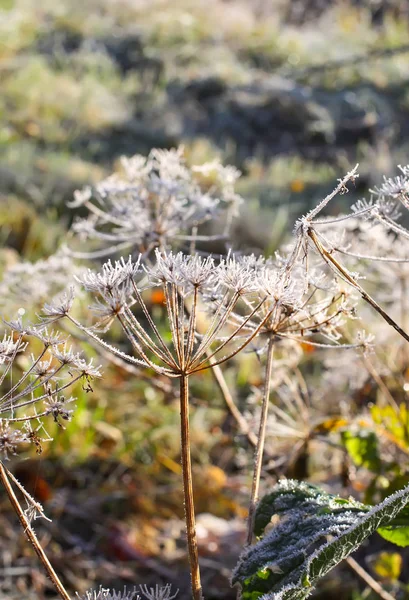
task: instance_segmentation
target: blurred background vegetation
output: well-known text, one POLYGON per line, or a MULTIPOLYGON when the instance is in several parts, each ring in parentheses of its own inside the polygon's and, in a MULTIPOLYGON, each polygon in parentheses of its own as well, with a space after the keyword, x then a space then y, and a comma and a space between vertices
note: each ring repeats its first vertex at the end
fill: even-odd
MULTIPOLYGON (((394 173, 396 164, 409 162, 409 6, 406 0, 45 0, 0 0, 0 272, 22 261, 45 259, 59 248, 75 214, 66 205, 75 190, 111 174, 121 155, 146 154, 154 147, 169 148, 184 144, 187 163, 198 164, 218 157, 243 171, 237 190, 246 201, 234 234, 236 247, 273 252, 286 237, 296 216, 334 187, 335 180, 358 161, 361 169, 356 194, 394 173)), ((185 568, 180 478, 177 400, 167 391, 131 377, 113 366, 107 367, 103 385, 96 384, 94 395, 78 388, 76 416, 63 432, 57 425, 49 433, 53 441, 45 444, 41 461, 34 455, 15 467, 18 476, 45 505, 55 522, 38 528, 69 588, 83 590, 97 580, 105 585, 170 579, 162 564, 168 560, 185 568)), ((223 521, 203 517, 203 561, 209 572, 205 586, 208 598, 229 598, 228 571, 235 561, 230 535, 239 549, 249 485, 247 465, 252 452, 227 414, 210 375, 204 373, 196 386, 192 428, 199 514, 211 513, 223 521), (229 521, 224 547, 215 534, 229 521)), ((37 572, 21 534, 2 518, 3 535, 0 539, 5 598, 52 598, 47 580, 37 572)), ((370 597, 347 569, 341 589, 339 575, 325 584, 318 597, 356 600, 370 597)), ((242 400, 259 385, 256 356, 246 355, 240 362, 238 374, 227 369, 226 378, 236 379, 242 400)), ((382 551, 374 571, 387 582, 399 579, 403 566, 401 555, 382 551)), ((287 475, 303 476, 303 456, 287 475)), ((189 588, 180 574, 176 587, 189 588)), ((1 497, 2 514, 7 516, 5 499, 1 497)))

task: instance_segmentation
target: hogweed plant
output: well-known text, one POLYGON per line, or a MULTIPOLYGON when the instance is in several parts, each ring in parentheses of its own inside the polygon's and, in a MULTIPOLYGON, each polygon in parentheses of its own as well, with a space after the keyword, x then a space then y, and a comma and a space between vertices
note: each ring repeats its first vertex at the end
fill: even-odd
MULTIPOLYGON (((6 335, 0 348, 3 385, 26 352, 27 337, 33 337, 41 347, 26 363, 18 381, 12 380, 1 401, 0 448, 5 459, 21 444, 31 441, 40 449, 42 440, 42 420, 49 416, 58 422, 70 418, 74 401, 61 398, 67 388, 82 378, 89 387, 89 380, 100 372, 72 351, 67 342, 47 329, 62 324, 64 329, 87 338, 104 353, 136 370, 178 381, 181 422, 181 455, 187 541, 193 600, 203 598, 197 544, 189 419, 191 378, 205 370, 213 371, 227 402, 240 424, 245 420, 234 405, 220 366, 247 350, 265 356, 258 433, 251 432, 255 450, 246 546, 233 575, 233 583, 239 583, 243 599, 301 600, 309 596, 320 578, 359 546, 374 530, 390 540, 409 543, 409 487, 397 492, 375 506, 333 496, 307 484, 289 480, 280 482, 259 502, 260 483, 272 384, 276 370, 281 369, 279 356, 293 355, 297 367, 301 348, 308 346, 320 351, 358 349, 365 358, 371 338, 361 333, 351 342, 353 323, 361 313, 360 297, 407 341, 405 327, 369 293, 360 280, 369 272, 368 263, 391 264, 398 270, 409 259, 401 248, 393 254, 394 239, 407 240, 409 233, 398 221, 400 210, 409 208, 409 168, 401 168, 402 175, 373 190, 371 200, 358 202, 349 214, 336 217, 319 217, 335 196, 346 192, 358 175, 356 167, 340 180, 334 191, 295 224, 295 242, 272 258, 234 255, 212 256, 199 254, 195 243, 215 240, 201 233, 202 224, 215 217, 221 205, 227 210, 222 238, 225 242, 239 199, 234 190, 238 171, 215 164, 187 169, 180 151, 153 151, 148 158, 136 157, 122 161, 123 173, 76 194, 73 206, 86 206, 91 216, 74 227, 75 232, 98 243, 92 250, 76 256, 100 257, 126 249, 131 257, 106 262, 100 270, 87 270, 75 278, 96 301, 90 308, 95 318, 92 325, 73 315, 74 288, 43 306, 40 326, 23 327, 21 320, 8 324, 13 333, 6 335), (365 252, 373 223, 385 229, 383 240, 385 256, 365 252), (165 321, 158 321, 146 298, 153 289, 163 298, 165 321), (120 345, 112 343, 109 331, 114 322, 119 323, 125 338, 120 345), (182 247, 189 253, 174 251, 182 247), (272 520, 275 526, 265 531, 272 520)), ((79 597, 88 600, 149 598, 167 600, 176 596, 169 586, 118 592, 99 587, 79 597)), ((11 481, 28 500, 30 518, 43 513, 2 463, 1 479, 25 529, 31 537, 30 521, 13 494, 11 481)), ((64 600, 70 598, 46 561, 35 537, 30 538, 64 600)), ((403 282, 405 278, 399 270, 396 275, 403 282)), ((279 414, 274 406, 273 417, 279 414)))
POLYGON ((74 256, 85 258, 107 256, 125 250, 148 257, 157 248, 164 250, 175 248, 192 249, 197 242, 213 242, 219 240, 227 242, 232 222, 242 201, 234 188, 240 172, 232 166, 224 167, 217 161, 188 168, 183 157, 183 147, 176 150, 152 150, 147 158, 139 155, 121 159, 121 171, 112 175, 93 188, 89 187, 75 193, 74 201, 70 204, 71 208, 85 207, 89 212, 88 218, 76 220, 72 230, 78 240, 91 243, 92 249, 82 252, 73 252, 74 256), (199 231, 204 224, 223 216, 224 221, 223 230, 217 234, 205 234, 199 231))
POLYGON ((87 592, 81 596, 77 594, 78 600, 158 600, 175 600, 179 590, 173 592, 170 583, 163 586, 155 585, 157 586, 149 588, 145 585, 140 585, 138 591, 135 587, 133 591, 127 591, 126 588, 122 591, 116 591, 100 587, 99 590, 92 590, 87 592))
POLYGON ((0 410, 0 479, 26 534, 56 587, 62 598, 68 600, 69 597, 40 544, 30 523, 38 517, 45 517, 42 506, 32 497, 6 467, 5 462, 19 451, 21 447, 31 444, 35 446, 37 454, 42 452, 42 445, 49 437, 46 432, 44 421, 49 417, 62 427, 64 422, 70 420, 74 409, 74 397, 66 395, 77 382, 82 381, 85 391, 91 391, 91 381, 101 376, 100 369, 74 351, 60 335, 43 327, 24 326, 20 316, 18 320, 9 322, 0 343, 0 383, 1 387, 0 410), (27 510, 23 510, 12 486, 19 490, 27 505, 27 510))
POLYGON ((263 277, 259 277, 252 259, 238 261, 232 256, 216 262, 213 258, 161 252, 157 249, 155 263, 151 266, 141 267, 141 257, 135 263, 131 259, 105 263, 99 273, 88 271, 81 280, 86 290, 96 295, 97 301, 93 308, 99 318, 93 328, 85 327, 71 315, 65 297, 61 305, 45 306, 43 319, 46 324, 58 317, 65 317, 74 325, 115 355, 133 364, 151 369, 157 374, 179 379, 181 422, 181 446, 183 483, 188 545, 193 597, 198 600, 202 597, 195 524, 190 446, 189 413, 189 377, 232 359, 256 337, 277 308, 274 303, 266 309, 256 323, 246 331, 246 326, 268 301, 270 292, 263 277), (151 287, 161 290, 165 299, 168 329, 172 344, 167 343, 153 319, 143 298, 143 291, 151 287), (132 346, 133 355, 127 354, 103 340, 96 331, 106 331, 115 318, 119 321, 132 346), (237 321, 238 310, 241 316, 237 321), (206 323, 203 331, 202 321, 206 323))

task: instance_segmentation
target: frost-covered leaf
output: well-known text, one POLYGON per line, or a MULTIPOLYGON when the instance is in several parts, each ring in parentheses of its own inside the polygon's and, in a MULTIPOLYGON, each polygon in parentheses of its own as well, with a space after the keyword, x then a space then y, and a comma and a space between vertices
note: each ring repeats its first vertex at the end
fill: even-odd
POLYGON ((255 533, 262 538, 257 544, 245 550, 233 574, 232 582, 242 585, 242 599, 255 600, 261 597, 265 600, 302 600, 310 595, 319 579, 360 546, 366 538, 379 528, 391 525, 409 502, 409 486, 387 498, 379 505, 372 507, 357 502, 352 499, 346 500, 329 494, 314 486, 291 480, 281 482, 259 503, 255 521, 255 533), (264 532, 270 522, 274 525, 270 531, 264 532))

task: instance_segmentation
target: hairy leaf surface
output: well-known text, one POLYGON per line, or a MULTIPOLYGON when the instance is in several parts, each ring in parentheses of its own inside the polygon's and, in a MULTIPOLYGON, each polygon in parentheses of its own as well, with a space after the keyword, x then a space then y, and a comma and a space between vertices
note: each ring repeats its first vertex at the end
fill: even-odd
POLYGON ((319 579, 358 548, 366 538, 379 528, 392 527, 409 501, 409 486, 385 499, 381 504, 371 507, 350 499, 346 500, 329 494, 314 486, 288 479, 277 484, 271 493, 265 496, 258 505, 255 521, 255 534, 262 538, 259 542, 244 551, 234 572, 232 581, 241 585, 243 599, 256 600, 261 597, 265 600, 302 600, 310 595, 319 579), (273 526, 267 533, 266 528, 271 522, 273 526))

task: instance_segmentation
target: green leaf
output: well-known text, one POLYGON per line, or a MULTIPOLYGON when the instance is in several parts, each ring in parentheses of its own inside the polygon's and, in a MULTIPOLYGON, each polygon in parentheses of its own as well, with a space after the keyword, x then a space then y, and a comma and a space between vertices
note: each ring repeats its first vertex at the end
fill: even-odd
POLYGON ((377 530, 377 531, 383 538, 392 543, 396 545, 401 547, 405 547, 409 546, 409 527, 384 527, 377 530))
POLYGON ((264 497, 258 506, 255 519, 255 533, 262 539, 253 546, 245 549, 233 574, 232 582, 241 584, 243 600, 254 600, 260 596, 265 600, 302 600, 310 595, 319 580, 334 567, 362 544, 366 538, 378 529, 390 526, 409 502, 409 486, 387 498, 379 505, 372 507, 357 502, 352 499, 346 500, 329 494, 312 485, 290 480, 278 483, 269 495, 264 497), (272 530, 265 532, 271 521, 273 525, 272 530))
POLYGON ((348 431, 341 432, 341 438, 345 447, 356 466, 362 466, 374 472, 379 473, 381 468, 381 461, 378 450, 378 443, 376 434, 373 432, 362 430, 355 433, 348 431))

